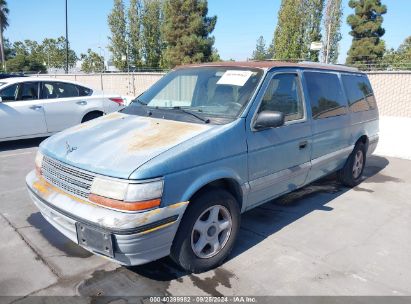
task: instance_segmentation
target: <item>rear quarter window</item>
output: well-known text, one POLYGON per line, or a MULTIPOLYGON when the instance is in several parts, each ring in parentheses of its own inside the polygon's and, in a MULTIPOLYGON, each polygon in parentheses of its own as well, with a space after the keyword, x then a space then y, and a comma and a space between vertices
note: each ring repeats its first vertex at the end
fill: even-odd
POLYGON ((344 88, 347 96, 350 109, 353 112, 358 112, 371 110, 376 108, 376 101, 369 81, 367 77, 363 75, 342 75, 342 79, 344 88))
POLYGON ((79 96, 83 97, 84 96, 91 96, 93 92, 93 90, 92 89, 81 86, 77 86, 77 88, 79 92, 79 96))
POLYGON ((347 113, 346 100, 345 102, 343 91, 338 76, 332 73, 316 72, 305 72, 304 74, 307 86, 312 112, 313 119, 323 119, 325 118, 343 115, 347 113))

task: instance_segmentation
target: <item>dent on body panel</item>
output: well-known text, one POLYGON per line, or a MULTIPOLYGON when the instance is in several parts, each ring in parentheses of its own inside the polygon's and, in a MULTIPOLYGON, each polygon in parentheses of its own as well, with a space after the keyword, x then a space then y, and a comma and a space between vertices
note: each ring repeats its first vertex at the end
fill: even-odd
POLYGON ((190 123, 185 123, 149 118, 151 119, 138 120, 137 123, 145 124, 145 126, 129 133, 125 143, 127 148, 127 152, 131 153, 143 149, 156 149, 169 146, 194 136, 208 127, 190 123))

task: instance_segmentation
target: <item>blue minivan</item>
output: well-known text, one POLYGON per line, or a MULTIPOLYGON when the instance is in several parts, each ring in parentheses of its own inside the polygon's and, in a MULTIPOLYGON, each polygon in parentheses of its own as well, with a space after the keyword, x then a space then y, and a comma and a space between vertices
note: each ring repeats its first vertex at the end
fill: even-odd
POLYGON ((201 272, 220 265, 226 259, 233 247, 239 230, 241 213, 314 181, 335 171, 338 178, 345 186, 354 187, 360 183, 367 156, 375 150, 378 140, 378 111, 372 88, 366 75, 356 69, 334 65, 263 61, 259 62, 231 62, 202 64, 178 67, 165 76, 123 110, 68 129, 49 138, 41 144, 35 160, 35 170, 28 174, 26 181, 31 197, 47 221, 67 237, 93 253, 104 256, 123 265, 138 265, 170 255, 172 259, 188 271, 201 272))

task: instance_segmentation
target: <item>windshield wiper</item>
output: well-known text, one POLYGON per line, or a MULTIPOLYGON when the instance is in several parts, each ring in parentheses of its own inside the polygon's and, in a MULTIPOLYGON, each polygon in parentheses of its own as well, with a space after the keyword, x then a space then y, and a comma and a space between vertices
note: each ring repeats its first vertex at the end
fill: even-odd
POLYGON ((195 117, 200 120, 207 124, 210 123, 210 119, 206 118, 203 117, 194 113, 183 108, 179 106, 175 106, 171 108, 174 110, 178 110, 186 114, 188 114, 194 117, 195 117))

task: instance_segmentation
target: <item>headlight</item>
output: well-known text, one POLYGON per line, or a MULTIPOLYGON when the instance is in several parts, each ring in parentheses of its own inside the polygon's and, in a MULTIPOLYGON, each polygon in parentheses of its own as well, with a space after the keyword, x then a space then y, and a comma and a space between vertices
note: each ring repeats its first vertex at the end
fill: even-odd
POLYGON ((125 181, 118 181, 111 179, 96 177, 94 180, 90 190, 89 200, 97 204, 107 207, 124 211, 138 211, 150 209, 160 206, 163 187, 163 180, 158 180, 145 183, 129 183, 125 181))
POLYGON ((42 153, 38 150, 35 158, 35 168, 37 173, 40 174, 41 174, 41 170, 43 159, 44 157, 42 153))

